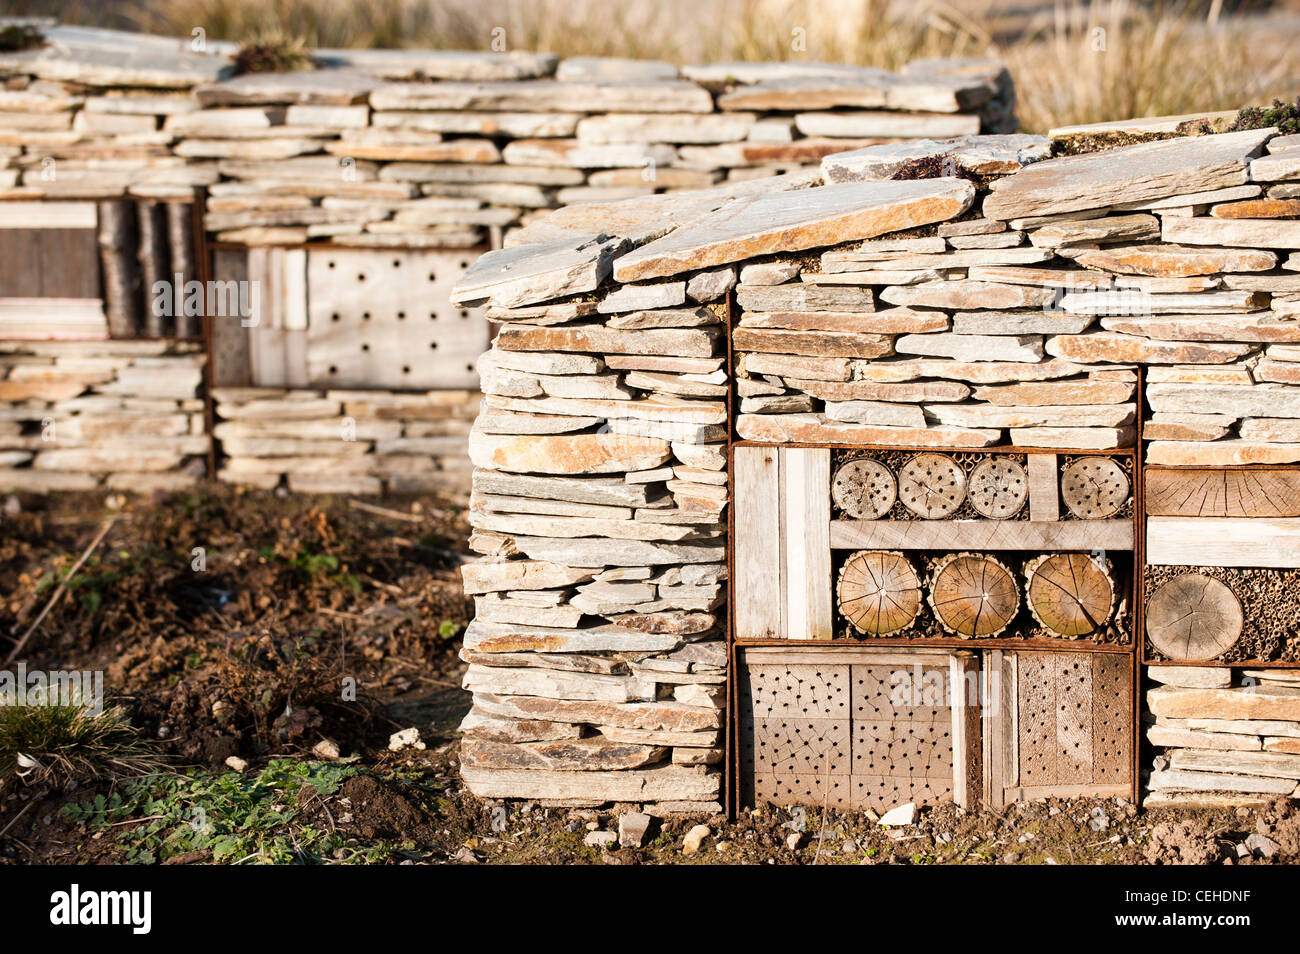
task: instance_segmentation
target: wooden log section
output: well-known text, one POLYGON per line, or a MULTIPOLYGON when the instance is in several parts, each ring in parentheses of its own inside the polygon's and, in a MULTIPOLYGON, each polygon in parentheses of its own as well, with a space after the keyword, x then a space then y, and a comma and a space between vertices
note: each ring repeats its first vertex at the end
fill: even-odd
POLYGON ((848 557, 840 571, 836 590, 838 609, 855 629, 868 636, 884 636, 896 634, 910 628, 921 612, 921 587, 919 577, 911 562, 902 554, 888 551, 858 551, 848 557))
POLYGON ((1148 515, 1179 517, 1300 517, 1300 470, 1289 469, 1237 470, 1171 470, 1147 469, 1145 508, 1148 515))
POLYGON ((966 495, 967 484, 964 470, 951 458, 943 454, 923 453, 908 460, 899 471, 898 484, 899 497, 907 508, 924 519, 939 519, 949 516, 959 508, 966 495))
POLYGON ((1026 564, 1026 602, 1034 618, 1048 630, 1060 636, 1074 638, 1090 635, 1104 627, 1112 614, 1117 588, 1111 577, 1109 565, 1100 559, 1081 553, 1058 553, 1038 556, 1026 564))
POLYGON ((1005 630, 1019 611, 1019 596, 1017 582, 1013 572, 994 557, 984 554, 958 553, 940 558, 933 566, 928 600, 940 624, 954 635, 971 638, 993 637, 1005 630))
POLYGON ((1064 468, 1061 480, 1062 498, 1070 511, 1077 517, 1091 520, 1112 517, 1124 504, 1130 496, 1130 481, 1120 465, 1111 458, 1092 456, 1074 460, 1064 468))
MULTIPOLYGON (((171 202, 166 204, 167 228, 167 237, 171 269, 174 277, 179 274, 184 282, 197 279, 193 211, 192 203, 171 202)), ((198 337, 201 332, 201 315, 175 315, 175 334, 182 337, 198 337)))
POLYGON ((136 228, 134 203, 127 201, 107 201, 98 203, 98 239, 104 288, 105 308, 110 338, 132 338, 139 328, 143 307, 139 269, 136 253, 136 228))
POLYGON ((1071 550, 1132 550, 1134 543, 1134 525, 1132 521, 1121 519, 1088 521, 986 520, 951 521, 889 520, 832 520, 830 526, 830 546, 835 549, 965 550, 996 551, 1024 550, 1037 552, 1071 550))
POLYGON ((879 461, 867 457, 846 462, 835 471, 831 486, 832 496, 837 506, 852 517, 867 519, 877 519, 884 516, 893 506, 897 498, 897 483, 891 471, 879 461))
POLYGON ((1028 497, 1029 479, 1025 469, 1016 461, 1010 458, 990 457, 977 464, 970 475, 968 497, 973 509, 982 516, 993 519, 1005 519, 1015 516, 1023 507, 1028 497))
MULTIPOLYGON (((172 285, 175 280, 170 267, 167 218, 165 203, 154 201, 137 202, 137 220, 139 233, 138 254, 143 296, 145 300, 145 317, 144 332, 151 337, 162 337, 171 331, 171 321, 155 303, 159 289, 164 289, 168 299, 173 299, 172 285)), ((180 291, 183 300, 183 287, 180 291)))
POLYGON ((1154 647, 1170 659, 1181 661, 1202 661, 1214 659, 1233 646, 1241 635, 1244 619, 1240 601, 1225 584, 1202 574, 1188 573, 1176 577, 1157 588, 1148 601, 1145 618, 1147 636, 1154 647))

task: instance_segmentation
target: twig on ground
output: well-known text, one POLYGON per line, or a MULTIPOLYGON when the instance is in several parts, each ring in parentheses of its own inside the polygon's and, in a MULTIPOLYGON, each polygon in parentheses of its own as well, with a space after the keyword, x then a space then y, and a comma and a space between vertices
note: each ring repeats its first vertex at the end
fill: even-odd
POLYGON ((69 583, 101 542, 119 517, 114 516, 106 520, 95 537, 63 579, 46 605, 24 634, 19 638, 3 664, 7 667, 21 652, 29 639, 67 591, 69 583))

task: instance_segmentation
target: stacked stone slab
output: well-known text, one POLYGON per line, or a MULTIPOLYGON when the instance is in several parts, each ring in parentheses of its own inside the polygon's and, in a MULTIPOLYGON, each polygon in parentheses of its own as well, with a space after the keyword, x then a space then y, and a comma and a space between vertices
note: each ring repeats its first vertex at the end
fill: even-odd
POLYGON ((1145 735, 1158 752, 1148 786, 1147 806, 1213 806, 1267 801, 1278 796, 1300 797, 1300 687, 1300 674, 1293 670, 1150 666, 1146 671, 1156 685, 1147 691, 1146 700, 1150 719, 1145 735))
POLYGON ((407 394, 387 391, 334 391, 270 388, 217 388, 214 393, 217 422, 213 431, 222 453, 217 477, 226 482, 272 490, 285 481, 290 491, 315 493, 398 494, 441 492, 463 495, 469 493, 469 462, 465 452, 470 423, 478 412, 479 396, 459 389, 407 394))
POLYGON ((194 484, 205 472, 209 441, 204 422, 202 391, 203 356, 196 344, 157 342, 0 342, 0 491, 90 490, 103 487, 140 492, 180 489, 194 484))
POLYGON ((1014 91, 1007 70, 991 60, 925 60, 897 72, 814 63, 718 64, 679 69, 667 63, 510 53, 316 50, 314 71, 233 76, 233 45, 215 42, 196 52, 190 42, 83 28, 47 26, 43 49, 0 56, 0 197, 170 197, 200 186, 209 188, 208 229, 221 241, 259 245, 331 240, 356 246, 475 247, 558 206, 703 187, 816 164, 827 153, 899 139, 1015 130, 1014 91))

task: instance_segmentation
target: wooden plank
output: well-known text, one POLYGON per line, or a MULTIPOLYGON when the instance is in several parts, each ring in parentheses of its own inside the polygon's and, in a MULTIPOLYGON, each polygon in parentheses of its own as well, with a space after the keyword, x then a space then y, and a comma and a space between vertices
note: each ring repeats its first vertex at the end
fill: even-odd
POLYGON ((0 298, 31 298, 42 297, 41 282, 41 247, 30 232, 12 229, 0 229, 0 261, 5 264, 0 270, 0 298))
POLYGON ((0 201, 0 229, 28 230, 33 229, 95 229, 97 225, 96 205, 92 202, 56 201, 0 201))
POLYGON ((785 553, 784 589, 786 605, 786 632, 791 639, 831 639, 833 631, 829 529, 830 521, 830 450, 823 448, 780 448, 781 491, 783 499, 781 535, 785 553))
POLYGON ((738 595, 734 609, 736 634, 739 639, 785 638, 781 570, 782 555, 779 528, 780 503, 778 450, 770 447, 742 447, 735 450, 734 459, 735 517, 736 537, 733 549, 736 576, 735 591, 738 595))
POLYGON ((1028 459, 1029 495, 1030 516, 1032 521, 1057 521, 1060 517, 1059 479, 1058 472, 1058 456, 1053 454, 1029 454, 1028 459))
POLYGON ((1003 756, 1005 768, 1005 781, 1007 786, 1018 786, 1020 781, 1019 764, 1019 715, 1017 703, 1018 695, 1019 653, 1006 653, 1004 659, 1003 681, 1001 704, 1008 715, 1007 732, 1005 736, 1005 752, 1003 756))
POLYGON ((1267 468, 1246 470, 1172 470, 1150 469, 1146 471, 1145 509, 1148 515, 1187 517, 1300 517, 1300 470, 1267 468))
POLYGON ((1150 565, 1300 568, 1300 518, 1247 518, 1213 517, 1201 518, 1152 516, 1147 518, 1146 545, 1146 562, 1150 565))
POLYGON ((305 249, 285 249, 282 257, 281 311, 284 328, 289 331, 305 331, 308 327, 308 316, 307 253, 305 249))
POLYGON ((1134 528, 1130 520, 1110 520, 1034 521, 964 520, 869 521, 849 520, 832 521, 830 527, 831 547, 837 549, 912 549, 953 551, 962 550, 988 551, 1007 550, 1051 551, 1062 550, 1090 551, 1094 549, 1128 550, 1133 548, 1134 528))
POLYGON ((1007 733, 1008 714, 1003 705, 1002 686, 1005 654, 999 650, 992 650, 984 654, 985 664, 983 668, 984 698, 989 702, 983 709, 983 725, 982 738, 983 756, 984 804, 995 811, 1004 807, 1004 793, 1007 786, 1006 777, 1006 750, 1005 740, 1007 733))
MULTIPOLYGON (((237 317, 214 317, 210 319, 212 330, 212 344, 209 359, 212 363, 212 379, 214 387, 232 387, 251 385, 251 362, 248 330, 237 317)), ((226 249, 215 251, 212 260, 213 281, 248 281, 248 252, 243 250, 226 249)))
MULTIPOLYGON (((39 296, 53 298, 95 299, 101 296, 98 249, 95 231, 88 229, 57 229, 43 228, 33 234, 40 258, 39 296)), ((11 267, 8 259, 0 259, 5 262, 5 269, 11 267)))
POLYGON ((979 686, 979 661, 973 654, 955 654, 949 660, 949 679, 952 722, 953 777, 953 802, 963 808, 974 808, 982 776, 980 754, 980 708, 978 698, 970 699, 970 685, 979 686))

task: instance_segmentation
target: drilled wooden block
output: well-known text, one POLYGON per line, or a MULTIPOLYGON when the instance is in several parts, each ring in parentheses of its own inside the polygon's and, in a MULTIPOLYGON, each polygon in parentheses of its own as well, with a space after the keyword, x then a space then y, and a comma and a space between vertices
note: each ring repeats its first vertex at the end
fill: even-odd
POLYGON ((747 772, 741 788, 742 797, 747 804, 802 805, 819 808, 824 805, 841 811, 856 807, 852 798, 854 787, 850 778, 842 776, 815 778, 811 776, 777 775, 761 769, 750 776, 747 772))
POLYGON ((871 810, 881 814, 897 806, 911 802, 919 806, 932 805, 951 798, 952 792, 951 780, 928 779, 875 775, 855 775, 850 778, 852 807, 857 810, 871 810))
POLYGON ((850 774, 850 736, 848 720, 819 720, 775 719, 752 723, 741 747, 741 766, 752 771, 759 770, 777 775, 846 776, 850 774))
POLYGON ((1056 764, 1055 671, 1049 654, 1020 654, 1019 659, 1017 713, 1018 717, 1019 771, 1021 785, 1028 786, 1051 784, 1056 780, 1056 764))
POLYGON ((450 306, 450 290, 474 255, 448 251, 326 249, 309 251, 307 258, 308 332, 308 373, 313 387, 421 389, 478 387, 475 362, 489 344, 489 326, 475 311, 450 306))
POLYGON ((858 665, 852 666, 852 719, 866 721, 949 722, 951 718, 948 702, 948 666, 921 665, 919 661, 914 667, 858 665))
POLYGON ((1128 784, 1132 778, 1133 714, 1132 695, 1132 663, 1129 657, 1109 654, 1093 655, 1093 781, 1099 784, 1128 784))
POLYGON ((830 665, 825 666, 805 665, 773 666, 750 666, 742 688, 741 710, 751 713, 756 722, 767 721, 777 718, 804 719, 847 719, 849 715, 849 667, 830 665))
POLYGON ((1053 781, 1064 784, 1080 784, 1092 781, 1092 742, 1093 672, 1090 657, 1080 654, 1058 654, 1053 657, 1055 679, 1056 737, 1057 746, 1056 775, 1053 781))
POLYGON ((1053 786, 1076 793, 1088 789, 1128 785, 1132 780, 1132 732, 1131 659, 1119 654, 1022 653, 1018 655, 1017 730, 1019 784, 1028 791, 1053 786))
POLYGON ((854 721, 852 729, 852 766, 855 774, 866 775, 877 773, 884 775, 946 780, 951 783, 953 771, 953 753, 950 723, 854 721))

